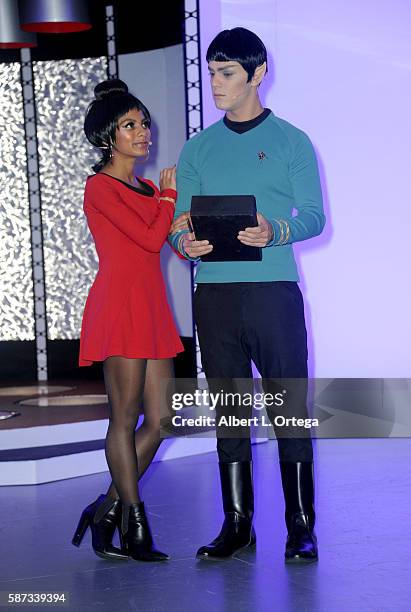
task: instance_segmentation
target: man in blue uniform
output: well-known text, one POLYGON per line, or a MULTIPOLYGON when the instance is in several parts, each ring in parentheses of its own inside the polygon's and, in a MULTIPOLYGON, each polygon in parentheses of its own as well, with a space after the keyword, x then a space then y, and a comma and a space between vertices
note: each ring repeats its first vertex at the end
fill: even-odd
MULTIPOLYGON (((262 261, 198 262, 194 310, 204 371, 208 379, 252 378, 251 361, 255 364, 263 379, 307 379, 307 345, 303 299, 297 283, 299 279, 291 243, 309 239, 321 233, 325 222, 317 163, 312 145, 306 134, 261 105, 257 89, 267 71, 267 54, 264 44, 255 34, 242 27, 220 32, 211 43, 207 53, 212 91, 216 106, 226 112, 223 118, 185 143, 178 163, 176 216, 169 242, 187 259, 195 260, 212 251, 212 240, 197 241, 185 226, 193 195, 231 195, 254 194, 256 198, 258 227, 246 228, 237 235, 243 244, 262 248, 262 261)), ((256 537, 252 522, 253 517, 252 452, 249 438, 218 437, 217 444, 225 521, 217 538, 199 549, 197 557, 201 559, 228 558, 243 548, 255 545, 256 537)), ((285 555, 286 562, 310 562, 318 559, 314 522, 313 455, 311 437, 277 435, 288 534, 285 555)))

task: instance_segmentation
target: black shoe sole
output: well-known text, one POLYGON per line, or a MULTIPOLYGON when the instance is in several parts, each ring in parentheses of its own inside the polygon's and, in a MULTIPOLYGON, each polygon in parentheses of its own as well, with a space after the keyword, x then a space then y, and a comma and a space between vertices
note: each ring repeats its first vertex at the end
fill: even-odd
POLYGON ((252 543, 240 548, 235 551, 230 555, 222 557, 212 556, 208 555, 196 554, 196 559, 204 561, 210 561, 215 562, 222 561, 226 561, 236 557, 237 554, 246 551, 255 552, 256 548, 256 543, 252 543))
POLYGON ((125 561, 127 561, 131 558, 127 556, 122 557, 115 554, 109 553, 104 553, 93 549, 94 553, 99 557, 106 560, 125 561))
POLYGON ((311 558, 301 557, 297 557, 285 558, 285 563, 288 564, 309 564, 317 562, 319 560, 318 556, 316 557, 311 558))
POLYGON ((130 561, 131 560, 144 563, 162 563, 166 562, 170 560, 170 557, 164 558, 158 559, 160 558, 140 558, 130 557, 130 561))

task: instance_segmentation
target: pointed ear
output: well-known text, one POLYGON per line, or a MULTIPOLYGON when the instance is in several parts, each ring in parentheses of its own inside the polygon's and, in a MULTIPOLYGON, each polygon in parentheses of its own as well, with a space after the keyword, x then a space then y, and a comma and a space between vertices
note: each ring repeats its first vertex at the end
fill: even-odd
POLYGON ((258 86, 261 82, 266 72, 267 66, 266 62, 264 62, 264 63, 257 67, 251 80, 251 84, 255 86, 258 86))

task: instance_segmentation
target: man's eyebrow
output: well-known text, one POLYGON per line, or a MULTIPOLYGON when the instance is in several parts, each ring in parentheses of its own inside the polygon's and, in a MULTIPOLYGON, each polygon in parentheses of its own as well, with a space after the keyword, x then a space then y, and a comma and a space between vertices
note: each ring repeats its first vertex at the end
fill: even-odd
MULTIPOLYGON (((229 68, 235 68, 236 66, 236 64, 228 64, 223 67, 217 68, 217 71, 222 71, 229 68)), ((214 70, 213 68, 209 67, 208 68, 209 71, 214 70)))

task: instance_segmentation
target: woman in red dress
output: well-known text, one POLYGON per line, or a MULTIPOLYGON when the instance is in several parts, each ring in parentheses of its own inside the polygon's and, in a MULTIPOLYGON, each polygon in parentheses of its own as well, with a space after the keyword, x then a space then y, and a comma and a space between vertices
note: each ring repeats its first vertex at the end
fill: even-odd
POLYGON ((87 366, 96 361, 103 362, 104 380, 109 401, 110 413, 105 449, 112 482, 106 495, 102 495, 84 510, 72 542, 79 546, 86 530, 90 525, 94 551, 103 558, 160 561, 170 557, 155 549, 143 503, 140 498, 138 481, 151 462, 160 444, 160 411, 164 406, 164 393, 160 380, 173 378, 173 357, 183 349, 167 300, 160 265, 160 251, 167 237, 173 217, 176 197, 175 167, 164 169, 160 174, 160 191, 152 181, 135 176, 134 162, 146 160, 149 154, 151 117, 141 101, 131 94, 124 82, 114 79, 99 83, 95 89, 95 98, 88 107, 84 127, 87 138, 95 146, 103 149, 103 159, 92 168, 97 173, 87 178, 84 197, 84 209, 99 259, 99 269, 86 301, 81 330, 79 366, 87 366), (121 550, 113 546, 112 541, 116 528, 120 536, 121 550), (142 412, 145 419, 136 431, 138 419, 142 412))

